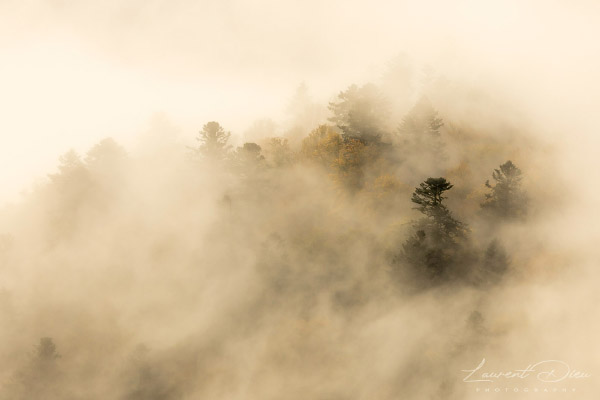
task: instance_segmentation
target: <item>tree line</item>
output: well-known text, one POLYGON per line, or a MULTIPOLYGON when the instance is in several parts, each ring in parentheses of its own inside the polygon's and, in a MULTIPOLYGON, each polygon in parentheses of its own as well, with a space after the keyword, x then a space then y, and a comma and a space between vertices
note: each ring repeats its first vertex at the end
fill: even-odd
MULTIPOLYGON (((501 283, 511 268, 511 255, 501 242, 502 225, 523 222, 528 218, 530 202, 524 186, 522 170, 499 151, 492 154, 500 165, 489 171, 488 179, 473 183, 462 174, 471 166, 455 155, 457 139, 451 139, 450 124, 442 118, 427 97, 420 98, 395 126, 390 120, 390 103, 375 84, 361 86, 353 85, 338 94, 329 105, 329 121, 303 131, 301 141, 294 145, 289 137, 266 137, 260 142, 247 142, 235 148, 231 145, 232 134, 216 120, 204 124, 196 137, 197 143, 189 152, 191 170, 198 166, 230 178, 234 186, 242 181, 244 187, 260 194, 259 201, 267 203, 270 199, 264 183, 274 177, 294 177, 290 172, 295 169, 307 174, 315 173, 334 188, 340 202, 356 204, 368 198, 366 216, 350 214, 350 218, 366 220, 372 216, 375 223, 410 218, 402 232, 403 236, 391 244, 386 269, 391 284, 421 290, 448 284, 464 284, 486 289, 501 283), (467 208, 467 192, 476 194, 477 210, 467 208), (411 218, 411 207, 417 217, 411 218)), ((132 169, 130 156, 115 140, 103 139, 82 157, 72 150, 61 156, 57 173, 50 174, 44 197, 49 249, 63 242, 67 243, 92 216, 100 216, 123 196, 126 171, 132 169)), ((306 280, 294 270, 293 261, 305 269, 305 260, 286 253, 285 236, 269 232, 257 257, 258 270, 268 276, 271 297, 281 299, 299 287, 307 297, 314 297, 316 282, 324 286, 336 279, 354 281, 358 275, 344 274, 343 266, 329 262, 340 253, 322 251, 339 236, 327 241, 327 233, 308 230, 310 238, 301 237, 290 245, 300 252, 311 253, 306 259, 317 264, 318 269, 337 269, 331 274, 318 272, 306 280)), ((12 398, 37 398, 51 390, 56 393, 55 398, 67 398, 60 388, 63 377, 60 367, 60 357, 53 339, 43 337, 9 384, 12 398)), ((125 398, 148 398, 152 392, 170 393, 173 389, 159 379, 141 353, 131 362, 132 378, 125 386, 125 398)), ((343 290, 335 291, 336 302, 350 309, 361 301, 362 282, 356 281, 343 290)), ((0 256, 12 246, 12 238, 0 235, 0 256)), ((366 236, 348 234, 340 247, 353 245, 352 240, 367 240, 366 236)), ((225 208, 231 208, 236 196, 226 193, 221 200, 225 208)), ((380 252, 385 246, 379 245, 372 248, 380 252)), ((469 145, 458 139, 459 147, 469 145)), ((158 247, 156 253, 169 250, 158 247)), ((179 191, 187 189, 174 185, 179 191)))

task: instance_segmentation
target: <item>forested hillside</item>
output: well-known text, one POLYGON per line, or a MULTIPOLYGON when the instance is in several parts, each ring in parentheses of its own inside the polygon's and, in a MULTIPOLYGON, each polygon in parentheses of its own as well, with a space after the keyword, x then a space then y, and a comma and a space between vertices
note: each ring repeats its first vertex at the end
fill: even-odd
POLYGON ((513 351, 530 345, 513 341, 526 327, 527 312, 519 310, 519 298, 532 285, 552 281, 565 269, 567 256, 545 245, 545 221, 559 211, 564 199, 554 167, 553 149, 534 135, 525 117, 484 91, 434 76, 421 86, 394 65, 379 82, 344 87, 324 105, 312 100, 308 88, 302 85, 289 103, 289 119, 281 124, 258 123, 248 128, 248 142, 239 141, 242 132, 229 132, 227 120, 204 122, 197 132, 187 132, 192 147, 172 139, 166 131, 130 150, 108 136, 85 152, 67 151, 59 158, 57 167, 19 202, 5 206, 0 215, 0 399, 16 399, 463 399, 467 389, 453 372, 503 352, 510 341, 513 351))

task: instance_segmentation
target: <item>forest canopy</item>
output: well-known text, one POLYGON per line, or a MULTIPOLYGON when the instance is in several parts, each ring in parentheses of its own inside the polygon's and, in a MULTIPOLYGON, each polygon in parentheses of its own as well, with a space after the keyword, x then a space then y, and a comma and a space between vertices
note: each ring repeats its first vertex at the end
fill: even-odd
MULTIPOLYGON (((272 375, 299 391, 305 379, 317 382, 326 370, 342 373, 345 364, 361 372, 360 360, 371 357, 353 345, 370 318, 384 318, 385 313, 401 312, 404 303, 423 310, 417 299, 432 292, 461 297, 455 329, 470 338, 492 328, 496 316, 486 305, 488 293, 497 292, 538 265, 534 254, 522 251, 524 245, 506 233, 520 231, 544 216, 552 199, 552 186, 536 186, 529 177, 542 177, 545 171, 522 154, 522 148, 535 148, 528 133, 504 135, 502 118, 487 120, 488 129, 474 129, 482 123, 455 117, 447 99, 463 95, 450 91, 441 79, 418 92, 402 93, 406 85, 390 85, 403 70, 394 67, 379 84, 350 85, 333 96, 327 107, 311 100, 307 85, 302 85, 289 103, 289 122, 281 125, 260 119, 245 134, 257 140, 243 142, 228 130, 228 121, 205 121, 191 138, 197 140, 190 147, 176 142, 166 134, 134 151, 107 137, 82 154, 70 149, 58 158, 58 168, 22 202, 3 214, 0 248, 3 275, 13 277, 0 296, 0 304, 10 325, 0 356, 8 368, 3 372, 0 399, 76 399, 80 398, 161 399, 208 398, 244 393, 244 398, 276 398, 284 390, 270 387, 272 375), (40 326, 24 335, 18 333, 27 323, 40 326), (343 354, 326 344, 338 340, 343 354), (255 382, 243 390, 243 381, 255 382)), ((323 384, 340 398, 351 398, 349 387, 329 381, 323 384)), ((402 376, 405 365, 395 366, 402 376)))

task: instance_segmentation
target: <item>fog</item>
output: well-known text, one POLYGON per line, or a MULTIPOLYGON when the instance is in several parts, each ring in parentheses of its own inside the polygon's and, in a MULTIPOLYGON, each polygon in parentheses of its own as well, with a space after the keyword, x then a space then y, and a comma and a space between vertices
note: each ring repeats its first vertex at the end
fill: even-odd
POLYGON ((596 111, 600 105, 600 49, 598 45, 600 8, 594 1, 325 2, 227 1, 8 1, 0 1, 0 205, 0 399, 361 399, 598 398, 598 273, 599 205, 596 111), (469 382, 468 374, 486 360, 470 377, 532 368, 525 377, 494 376, 490 382, 469 382))

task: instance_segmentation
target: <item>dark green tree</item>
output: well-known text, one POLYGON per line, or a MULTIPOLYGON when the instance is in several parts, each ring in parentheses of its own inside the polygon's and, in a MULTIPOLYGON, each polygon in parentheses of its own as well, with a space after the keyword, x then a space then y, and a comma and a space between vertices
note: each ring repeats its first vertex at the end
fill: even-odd
POLYGON ((424 216, 413 225, 413 232, 403 245, 402 252, 399 259, 412 266, 418 277, 430 282, 454 278, 465 273, 464 268, 466 264, 466 253, 464 249, 466 244, 468 228, 465 224, 454 218, 443 202, 446 198, 443 194, 454 186, 444 178, 429 178, 417 187, 412 196, 411 201, 416 204, 418 209, 424 216))
POLYGON ((443 206, 442 203, 445 198, 442 194, 454 186, 444 178, 440 177, 441 178, 429 178, 420 184, 420 187, 416 188, 411 199, 412 202, 419 205, 418 210, 428 216, 432 216, 433 211, 443 206))
POLYGON ((499 166, 499 169, 495 169, 492 175, 495 182, 493 186, 488 180, 485 184, 490 190, 481 206, 484 211, 493 216, 505 219, 521 219, 525 217, 527 212, 528 199, 526 194, 521 187, 522 173, 510 160, 499 166))
POLYGON ((425 181, 421 183, 419 187, 415 189, 411 199, 412 202, 418 205, 417 209, 428 218, 428 224, 434 224, 437 228, 432 233, 441 241, 451 241, 458 237, 464 236, 467 228, 464 224, 452 217, 451 213, 443 203, 446 198, 443 194, 454 186, 444 178, 439 178, 429 178, 425 181))

